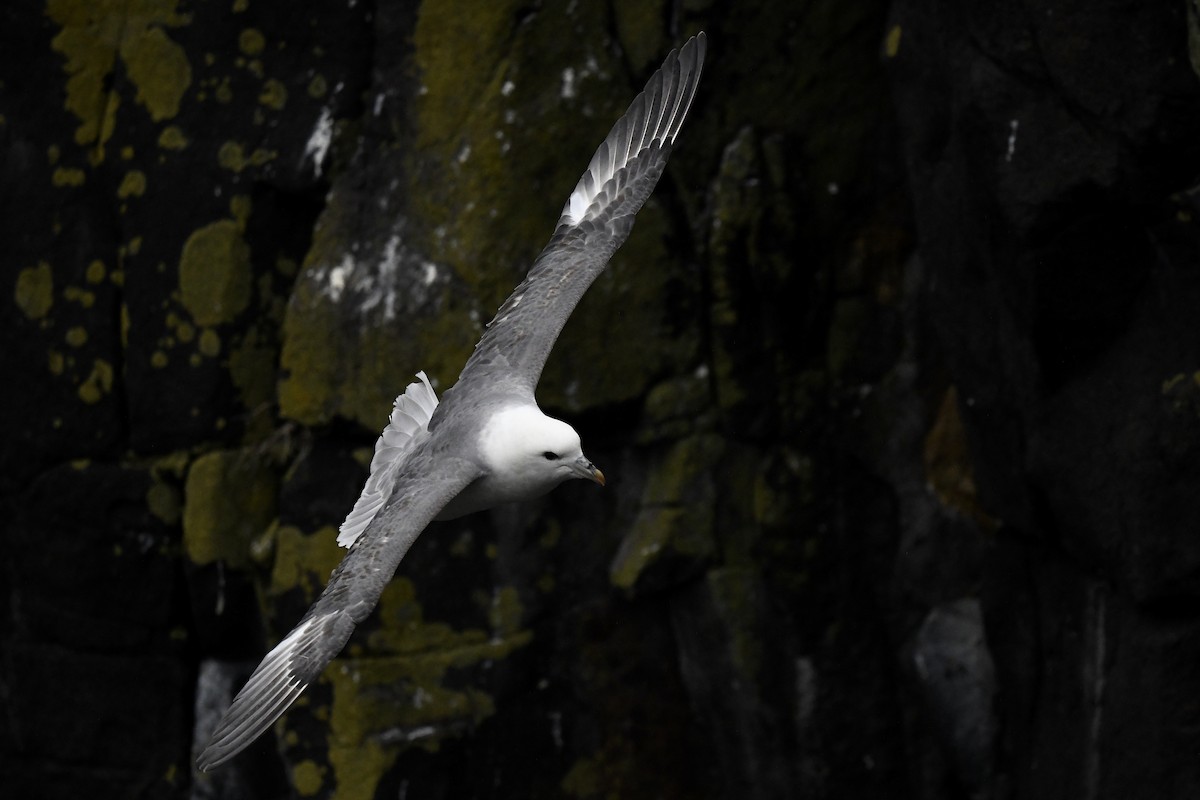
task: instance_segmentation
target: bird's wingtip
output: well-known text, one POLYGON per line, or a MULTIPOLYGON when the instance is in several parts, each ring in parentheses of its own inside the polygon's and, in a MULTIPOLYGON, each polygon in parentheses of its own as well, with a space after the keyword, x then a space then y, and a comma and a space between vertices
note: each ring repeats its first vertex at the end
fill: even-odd
POLYGON ((216 761, 208 757, 208 749, 206 749, 196 761, 196 767, 201 772, 207 773, 214 767, 219 765, 216 761))
POLYGON ((223 752, 222 753, 216 742, 210 742, 203 750, 196 759, 195 764, 197 768, 200 772, 208 773, 213 769, 222 765, 232 757, 235 753, 223 752))

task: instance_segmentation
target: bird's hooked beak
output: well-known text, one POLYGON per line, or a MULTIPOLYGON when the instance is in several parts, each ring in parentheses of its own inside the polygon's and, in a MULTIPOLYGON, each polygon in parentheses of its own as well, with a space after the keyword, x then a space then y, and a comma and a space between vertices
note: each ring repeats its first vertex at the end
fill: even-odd
POLYGON ((584 456, 580 456, 572 465, 577 477, 594 481, 603 487, 606 482, 603 473, 597 468, 584 456))

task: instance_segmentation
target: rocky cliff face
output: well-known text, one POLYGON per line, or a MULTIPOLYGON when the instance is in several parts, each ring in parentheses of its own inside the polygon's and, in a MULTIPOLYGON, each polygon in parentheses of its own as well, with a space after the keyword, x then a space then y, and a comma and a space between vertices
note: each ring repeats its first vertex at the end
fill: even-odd
POLYGON ((1197 790, 1200 768, 1181 753, 1195 746, 1196 674, 1189 666, 1200 647, 1194 605, 1200 568, 1194 488, 1197 484, 1196 372, 1200 335, 1192 310, 1200 296, 1194 186, 1197 160, 1197 83, 1187 55, 1187 4, 1049 3, 1036 10, 1003 5, 898 3, 890 14, 898 45, 892 73, 924 271, 922 297, 965 423, 980 501, 997 526, 979 570, 984 618, 996 668, 999 733, 993 781, 979 785, 1025 797, 1187 796, 1197 790))
POLYGON ((0 9, 0 202, 3 368, 10 381, 0 420, 4 590, 0 595, 0 786, 23 797, 1121 798, 1194 796, 1200 789, 1197 753, 1200 431, 1200 211, 1191 190, 1200 166, 1200 87, 1188 52, 1200 52, 1191 3, 705 3, 485 3, 81 2, 50 0, 0 9), (590 153, 668 49, 701 28, 711 37, 705 80, 668 172, 625 246, 570 320, 538 391, 545 409, 574 423, 610 486, 566 485, 540 503, 433 526, 412 549, 373 616, 283 723, 226 770, 193 775, 195 742, 268 646, 299 618, 341 556, 333 533, 355 499, 392 399, 420 368, 447 389, 491 314, 537 254, 590 153))

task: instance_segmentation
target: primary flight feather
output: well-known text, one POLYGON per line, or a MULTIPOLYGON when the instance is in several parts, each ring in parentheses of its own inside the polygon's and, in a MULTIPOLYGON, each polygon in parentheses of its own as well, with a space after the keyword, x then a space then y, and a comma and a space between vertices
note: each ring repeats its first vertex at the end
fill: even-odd
POLYGON ((400 395, 374 453, 367 485, 339 531, 338 543, 349 548, 324 591, 295 628, 266 656, 223 716, 197 763, 205 771, 232 759, 274 723, 343 648, 356 625, 370 613, 411 544, 433 519, 448 519, 501 504, 540 496, 567 479, 584 478, 604 484, 604 477, 583 454, 578 434, 567 424, 542 414, 533 394, 552 346, 581 297, 628 236, 635 216, 658 182, 693 98, 705 58, 706 40, 702 32, 668 57, 603 141, 565 204, 554 233, 525 278, 501 306, 454 385, 439 402, 424 373, 400 395))

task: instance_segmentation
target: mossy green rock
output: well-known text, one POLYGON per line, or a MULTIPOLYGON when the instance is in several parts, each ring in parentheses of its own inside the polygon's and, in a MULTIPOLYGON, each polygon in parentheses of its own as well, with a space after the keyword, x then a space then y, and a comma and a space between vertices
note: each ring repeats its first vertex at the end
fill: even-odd
MULTIPOLYGON (((616 80, 626 69, 600 41, 561 36, 564 28, 599 29, 605 25, 605 6, 594 1, 547 8, 513 29, 515 4, 496 4, 482 14, 474 4, 422 4, 412 42, 420 87, 409 116, 413 134, 368 130, 362 143, 363 156, 336 178, 285 321, 280 402, 283 415, 310 425, 343 416, 374 430, 416 371, 424 369, 444 388, 452 385, 492 313, 520 281, 554 230, 561 207, 596 147, 627 104, 636 79, 616 80)), ((681 267, 666 247, 673 228, 657 199, 649 201, 627 243, 577 309, 547 365, 539 396, 545 405, 577 412, 640 397, 657 376, 677 369, 695 358, 698 337, 685 332, 689 320, 671 316, 669 296, 699 294, 699 276, 681 267)))
POLYGON ((615 586, 627 590, 650 583, 660 588, 663 582, 676 582, 696 572, 704 563, 715 555, 716 545, 713 533, 715 508, 714 471, 723 451, 723 441, 717 435, 699 435, 677 442, 652 467, 642 494, 641 507, 610 566, 610 579, 615 586), (670 574, 652 578, 648 574, 652 567, 658 567, 657 572, 670 574))
POLYGON ((266 530, 275 514, 278 479, 271 467, 262 463, 250 451, 218 451, 198 457, 188 471, 184 494, 183 537, 185 550, 190 560, 197 565, 205 565, 219 560, 234 568, 244 568, 249 565, 251 544, 256 537, 266 530))

